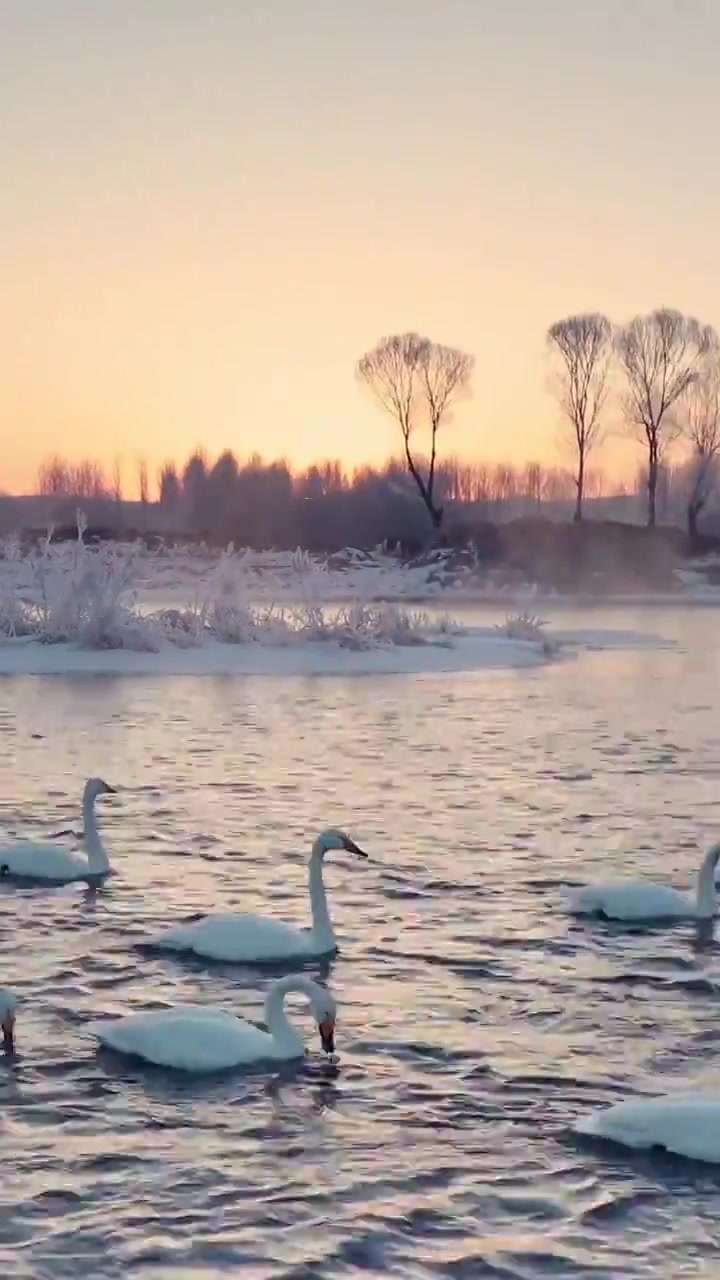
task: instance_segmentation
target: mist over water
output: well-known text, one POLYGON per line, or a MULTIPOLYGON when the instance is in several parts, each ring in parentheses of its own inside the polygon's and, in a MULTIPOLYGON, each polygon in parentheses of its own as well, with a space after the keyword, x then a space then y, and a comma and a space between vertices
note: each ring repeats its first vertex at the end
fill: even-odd
POLYGON ((712 610, 554 616, 556 627, 634 629, 678 640, 676 650, 620 648, 520 671, 341 677, 15 677, 2 679, 0 829, 4 838, 76 826, 84 777, 98 773, 123 791, 102 806, 101 822, 118 874, 104 891, 0 888, 0 981, 20 994, 17 1062, 0 1064, 3 1170, 0 1182, 0 1268, 7 1277, 294 1277, 579 1277, 714 1276, 720 1255, 720 1168, 581 1140, 570 1131, 577 1117, 630 1094, 719 1086, 718 955, 714 942, 699 945, 691 924, 649 931, 573 921, 561 909, 566 886, 618 874, 653 875, 682 887, 692 881, 704 847, 718 835, 717 615, 712 610), (247 969, 145 953, 136 945, 171 922, 207 909, 265 909, 297 924, 307 921, 306 859, 313 837, 327 825, 343 826, 372 856, 367 865, 330 853, 324 877, 342 952, 322 974, 338 997, 337 1070, 329 1070, 301 1004, 292 1011, 311 1051, 302 1065, 195 1080, 96 1052, 85 1025, 96 1017, 186 1002, 212 1003, 261 1020, 269 976, 247 969))

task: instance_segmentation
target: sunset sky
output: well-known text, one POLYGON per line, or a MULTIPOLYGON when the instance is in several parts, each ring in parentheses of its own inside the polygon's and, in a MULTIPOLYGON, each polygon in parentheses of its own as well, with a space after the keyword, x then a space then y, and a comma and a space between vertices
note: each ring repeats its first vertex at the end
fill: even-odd
MULTIPOLYGON (((300 464, 322 456, 379 462, 397 443, 392 427, 353 378, 356 359, 385 333, 412 328, 476 354, 475 394, 446 433, 447 448, 475 458, 559 460, 557 412, 548 392, 544 334, 549 323, 574 310, 601 309, 619 322, 658 305, 674 305, 720 327, 720 73, 720 0, 0 0, 0 428, 3 445, 0 489, 31 490, 39 461, 52 451, 111 460, 120 453, 133 484, 138 454, 154 468, 166 457, 182 458, 195 446, 285 456, 300 464)), ((629 465, 628 447, 613 443, 604 455, 611 470, 629 465)))

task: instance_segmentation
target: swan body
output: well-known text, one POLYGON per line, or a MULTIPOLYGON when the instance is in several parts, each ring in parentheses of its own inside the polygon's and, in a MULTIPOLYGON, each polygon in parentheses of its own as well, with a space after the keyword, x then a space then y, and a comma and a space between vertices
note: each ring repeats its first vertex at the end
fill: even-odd
POLYGON ((571 900, 570 909, 573 914, 598 916, 623 921, 674 919, 709 919, 714 916, 716 908, 715 868, 720 858, 720 843, 716 843, 705 855, 698 874, 695 898, 668 885, 639 881, 630 881, 584 886, 571 900))
POLYGON ((94 880, 107 876, 111 869, 108 855, 99 834, 94 804, 99 795, 115 793, 115 789, 99 778, 91 778, 85 784, 82 803, 85 853, 69 850, 58 844, 36 844, 26 841, 0 848, 0 877, 30 879, 58 883, 94 880))
POLYGON ((708 1162, 720 1162, 720 1095, 689 1094, 646 1099, 628 1099, 582 1119, 574 1124, 575 1133, 609 1140, 637 1150, 661 1148, 670 1153, 708 1162))
POLYGON ((277 920, 252 913, 214 913, 191 923, 170 928, 151 940, 150 945, 167 950, 190 952, 209 959, 229 962, 266 964, 311 959, 333 954, 338 949, 329 913, 323 879, 323 860, 327 851, 344 849, 364 858, 368 856, 344 832, 328 828, 314 843, 309 862, 309 892, 312 914, 312 928, 298 928, 277 920))
POLYGON ((332 995, 316 982, 302 975, 291 975, 274 982, 268 993, 265 1006, 266 1031, 221 1009, 194 1006, 143 1013, 95 1024, 90 1030, 103 1046, 160 1066, 196 1073, 219 1071, 246 1064, 267 1061, 285 1061, 304 1056, 303 1040, 288 1021, 284 1008, 285 995, 294 990, 307 995, 320 1033, 322 1046, 327 1053, 333 1053, 336 1006, 332 995))

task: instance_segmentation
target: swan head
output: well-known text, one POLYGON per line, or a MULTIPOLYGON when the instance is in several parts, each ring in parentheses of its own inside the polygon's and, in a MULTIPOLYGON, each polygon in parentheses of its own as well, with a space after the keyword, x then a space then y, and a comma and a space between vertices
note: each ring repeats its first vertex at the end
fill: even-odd
POLYGON ((3 1047, 7 1053, 12 1053, 14 1049, 14 1030, 16 1014, 17 1001, 13 992, 6 988, 0 988, 0 1026, 3 1036, 3 1047))
POLYGON ((84 797, 86 801, 94 801, 98 796, 106 794, 116 794, 116 789, 101 778, 97 777, 92 777, 86 782, 84 792, 84 797))
POLYGON ((323 1050, 329 1055, 334 1053, 335 1049, 334 1035, 337 1009, 335 1000, 329 992, 318 984, 315 984, 315 989, 312 996, 312 1007, 320 1035, 323 1050))
POLYGON ((316 843, 316 847, 322 854, 335 850, 344 850, 366 859, 369 855, 363 850, 342 830, 331 828, 321 832, 316 843))

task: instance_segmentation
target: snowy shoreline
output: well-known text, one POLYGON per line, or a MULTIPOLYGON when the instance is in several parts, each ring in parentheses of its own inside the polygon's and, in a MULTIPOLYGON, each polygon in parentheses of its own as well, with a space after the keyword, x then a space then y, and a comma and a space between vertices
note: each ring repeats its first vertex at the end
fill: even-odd
POLYGON ((33 639, 23 638, 0 643, 0 675, 62 675, 79 674, 131 675, 217 675, 320 676, 390 674, 432 674, 527 668, 542 665, 548 660, 539 643, 482 636, 469 632, 444 643, 429 642, 410 646, 392 645, 363 650, 346 649, 334 641, 302 640, 278 646, 253 640, 243 644, 231 644, 209 639, 197 648, 181 649, 170 646, 157 653, 118 649, 90 650, 68 643, 48 645, 33 639))
MULTIPOLYGON (((0 545, 0 674, 48 675, 52 674, 293 675, 428 674, 537 667, 580 648, 665 645, 658 637, 603 632, 548 633, 537 611, 576 607, 608 607, 609 600, 588 597, 586 603, 529 589, 501 590, 478 574, 478 566, 450 566, 446 559, 408 567, 389 555, 353 552, 319 561, 304 553, 208 552, 207 548, 148 550, 143 544, 85 544, 81 517, 78 539, 24 550, 11 538, 0 545), (450 606, 500 608, 514 615, 492 625, 456 621, 444 611, 450 606)), ((679 597, 654 596, 641 603, 687 603, 700 588, 692 582, 679 597)), ((720 603, 720 592, 702 604, 720 603)))

